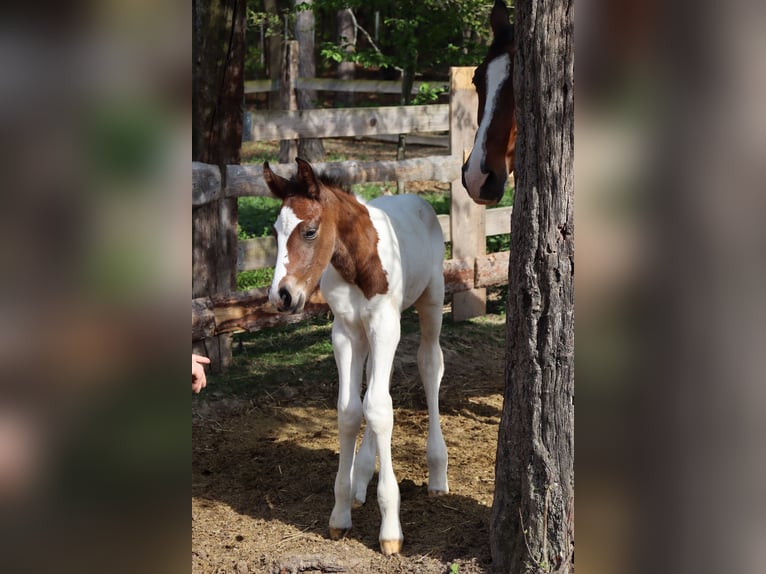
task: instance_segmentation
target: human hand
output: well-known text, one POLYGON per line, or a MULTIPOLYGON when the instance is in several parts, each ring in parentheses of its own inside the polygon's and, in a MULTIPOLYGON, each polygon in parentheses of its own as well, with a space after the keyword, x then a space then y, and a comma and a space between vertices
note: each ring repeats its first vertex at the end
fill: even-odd
POLYGON ((199 393, 206 385, 206 377, 203 364, 210 364, 210 359, 200 355, 192 354, 192 391, 195 393, 199 393))

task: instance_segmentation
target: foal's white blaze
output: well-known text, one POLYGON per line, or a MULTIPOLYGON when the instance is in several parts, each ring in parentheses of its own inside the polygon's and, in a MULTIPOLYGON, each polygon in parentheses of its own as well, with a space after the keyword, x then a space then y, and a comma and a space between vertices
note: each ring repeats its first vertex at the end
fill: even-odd
POLYGON ((288 239, 292 233, 301 222, 291 207, 285 205, 281 210, 274 226, 277 236, 277 259, 274 272, 274 276, 269 295, 270 302, 276 306, 280 302, 279 293, 280 284, 286 275, 289 261, 287 246, 288 239))
POLYGON ((482 173, 481 165, 486 153, 486 141, 488 129, 493 116, 502 87, 509 78, 510 74, 511 61, 508 53, 491 61, 487 68, 487 93, 483 117, 481 123, 478 128, 474 146, 467 163, 465 174, 465 181, 468 187, 476 190, 480 189, 487 177, 488 173, 482 173))

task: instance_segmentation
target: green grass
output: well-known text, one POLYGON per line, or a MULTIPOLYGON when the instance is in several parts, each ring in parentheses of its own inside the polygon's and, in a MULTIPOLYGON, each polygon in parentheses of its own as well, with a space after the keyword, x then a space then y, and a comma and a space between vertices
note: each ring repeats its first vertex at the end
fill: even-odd
POLYGON ((216 390, 226 394, 236 394, 244 396, 252 396, 257 393, 272 393, 284 385, 299 386, 303 380, 309 380, 314 384, 323 382, 329 384, 336 382, 337 375, 330 338, 331 324, 328 319, 319 318, 304 321, 298 324, 271 328, 252 333, 235 334, 232 365, 225 375, 216 379, 216 390))
POLYGON ((278 215, 279 209, 281 205, 281 201, 275 198, 267 197, 240 197, 238 201, 238 240, 247 239, 257 237, 264 237, 271 234, 273 225, 278 215))
MULTIPOLYGON (((329 317, 317 317, 292 325, 275 327, 252 333, 239 333, 234 335, 232 364, 225 374, 212 376, 213 384, 208 388, 223 396, 238 396, 244 398, 271 396, 280 397, 280 389, 287 387, 310 398, 312 391, 317 385, 337 385, 337 371, 331 343, 331 321, 329 317)), ((451 314, 447 312, 440 339, 443 348, 468 352, 474 347, 477 339, 500 348, 504 345, 504 328, 498 327, 497 318, 481 317, 458 323, 451 322, 451 314)), ((414 309, 409 309, 402 314, 402 337, 419 331, 418 317, 414 309)), ((503 302, 492 296, 488 309, 488 313, 502 316, 504 312, 503 302)), ((323 406, 334 408, 334 402, 323 406)))

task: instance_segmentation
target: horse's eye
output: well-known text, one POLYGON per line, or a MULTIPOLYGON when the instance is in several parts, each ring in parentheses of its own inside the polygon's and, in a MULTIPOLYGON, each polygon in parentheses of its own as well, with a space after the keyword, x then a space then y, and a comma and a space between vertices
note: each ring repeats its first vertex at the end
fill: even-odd
POLYGON ((304 238, 307 240, 312 240, 316 238, 317 233, 317 229, 315 228, 309 228, 304 231, 304 238))

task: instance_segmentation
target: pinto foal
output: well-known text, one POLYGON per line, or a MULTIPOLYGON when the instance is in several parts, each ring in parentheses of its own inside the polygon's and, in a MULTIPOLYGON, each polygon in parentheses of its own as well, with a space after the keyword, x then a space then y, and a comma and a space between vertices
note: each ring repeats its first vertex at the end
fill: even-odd
POLYGON ((352 526, 351 509, 365 503, 367 486, 374 472, 376 453, 380 464, 377 498, 381 514, 380 547, 384 554, 398 553, 404 541, 399 516, 399 490, 392 466, 391 447, 393 411, 389 389, 393 360, 400 337, 400 312, 413 305, 418 310, 421 332, 417 363, 427 399, 429 422, 427 461, 429 472, 429 495, 447 494, 447 451, 439 423, 438 394, 444 367, 439 341, 444 295, 443 267, 444 245, 440 225, 432 208, 415 195, 381 197, 364 204, 325 178, 317 177, 309 163, 298 158, 297 175, 292 181, 279 177, 264 163, 264 178, 272 193, 283 201, 276 223, 278 254, 269 300, 280 312, 299 313, 317 285, 333 312, 332 343, 339 376, 338 416, 339 438, 339 466, 335 482, 335 503, 329 522, 330 538, 341 539, 352 526), (354 452, 363 416, 367 425, 359 450, 354 452), (367 371, 367 388, 362 402, 361 394, 364 365, 367 371))

